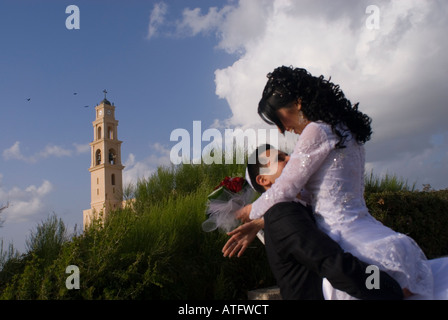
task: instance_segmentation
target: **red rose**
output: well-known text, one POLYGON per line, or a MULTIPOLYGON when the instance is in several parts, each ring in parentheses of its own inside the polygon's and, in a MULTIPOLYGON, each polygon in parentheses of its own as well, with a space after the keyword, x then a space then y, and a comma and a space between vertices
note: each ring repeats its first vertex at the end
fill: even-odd
POLYGON ((215 189, 215 190, 223 186, 224 187, 228 189, 230 191, 236 193, 240 192, 243 188, 245 183, 245 179, 240 177, 236 177, 230 178, 231 177, 226 177, 215 189))
POLYGON ((236 193, 240 192, 243 188, 245 181, 244 179, 239 177, 235 177, 230 180, 229 183, 228 189, 233 192, 236 193))

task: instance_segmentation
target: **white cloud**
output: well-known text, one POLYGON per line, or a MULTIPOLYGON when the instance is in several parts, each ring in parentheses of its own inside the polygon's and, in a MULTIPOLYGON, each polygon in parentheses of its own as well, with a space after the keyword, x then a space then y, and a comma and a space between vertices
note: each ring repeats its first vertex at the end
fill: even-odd
MULTIPOLYGON (((232 65, 215 71, 216 94, 227 101, 232 112, 232 117, 223 123, 237 127, 261 126, 256 110, 266 79, 266 74, 281 65, 291 65, 308 69, 314 75, 323 75, 340 85, 347 97, 353 102, 360 102, 360 109, 372 117, 374 133, 372 141, 367 144, 368 160, 372 163, 399 168, 401 163, 409 163, 405 176, 430 175, 428 168, 417 165, 423 157, 427 159, 440 158, 440 153, 430 142, 433 135, 447 132, 446 125, 448 93, 445 80, 448 67, 446 32, 448 28, 448 5, 441 1, 380 1, 375 3, 380 10, 379 30, 367 29, 366 22, 370 15, 365 12, 371 1, 324 0, 273 0, 267 1, 241 0, 237 2, 229 2, 221 9, 212 8, 204 15, 197 9, 184 11, 184 19, 179 26, 189 29, 192 35, 213 31, 217 34, 218 47, 232 53, 240 53, 232 65)), ((431 174, 430 179, 447 180, 447 175, 438 173, 431 174)))
POLYGON ((50 157, 56 157, 58 158, 63 157, 67 157, 73 155, 74 153, 79 154, 85 153, 90 150, 90 146, 88 145, 73 144, 75 150, 67 149, 63 147, 49 144, 42 150, 34 154, 29 156, 25 156, 22 152, 20 146, 20 142, 16 141, 11 147, 4 150, 2 154, 5 160, 19 160, 30 163, 34 163, 42 159, 46 159, 50 157))
POLYGON ((73 145, 75 148, 75 152, 78 154, 88 153, 91 149, 91 148, 89 144, 80 144, 74 143, 73 145))
POLYGON ((132 152, 128 157, 124 163, 125 168, 123 172, 123 186, 126 187, 130 185, 135 185, 138 181, 143 179, 148 178, 153 174, 158 167, 163 166, 171 166, 170 155, 170 151, 160 144, 156 143, 150 146, 153 153, 147 157, 143 160, 139 161, 136 160, 136 157, 132 152))
POLYGON ((0 199, 5 202, 9 203, 9 207, 1 213, 7 222, 16 222, 25 221, 37 214, 48 213, 48 209, 43 199, 54 189, 50 181, 44 180, 40 186, 31 185, 23 189, 16 187, 6 190, 0 183, 0 199))
POLYGON ((37 158, 44 159, 52 156, 59 157, 64 157, 72 155, 72 150, 65 149, 62 147, 54 145, 47 145, 44 149, 35 156, 37 158))
POLYGON ((155 4, 150 14, 148 30, 147 39, 150 39, 154 37, 158 34, 158 30, 160 26, 164 23, 165 19, 165 15, 167 14, 168 8, 167 4, 163 2, 160 2, 155 4))
POLYGON ((26 159, 22 154, 20 150, 20 143, 21 142, 17 141, 9 148, 4 150, 3 153, 3 158, 6 160, 15 159, 20 160, 24 160, 26 159))
POLYGON ((195 36, 200 33, 207 34, 218 29, 222 23, 224 23, 227 13, 233 9, 234 7, 226 6, 220 10, 216 7, 211 7, 206 15, 201 14, 201 8, 189 9, 185 9, 183 12, 183 18, 181 22, 177 28, 179 33, 182 33, 188 35, 195 36))
MULTIPOLYGON (((279 65, 291 65, 305 67, 316 75, 324 74, 340 84, 352 100, 361 100, 361 106, 370 114, 386 118, 391 109, 391 102, 379 106, 374 101, 375 95, 384 100, 392 97, 396 99, 422 80, 437 79, 436 74, 442 75, 440 61, 445 68, 447 63, 443 53, 446 45, 442 42, 445 22, 441 13, 437 14, 437 2, 432 3, 419 1, 400 1, 384 2, 381 6, 381 30, 370 30, 365 26, 367 1, 359 1, 354 5, 345 1, 291 1, 281 0, 271 1, 245 0, 234 6, 226 6, 222 9, 210 8, 208 14, 202 16, 199 9, 189 9, 184 12, 184 20, 178 25, 193 30, 193 35, 206 30, 217 30, 220 47, 231 52, 238 50, 243 53, 233 65, 216 71, 217 96, 227 100, 233 112, 232 120, 234 125, 245 125, 253 121, 257 103, 266 80, 265 75, 279 65), (431 62, 424 66, 429 69, 422 73, 422 62, 431 62), (433 57, 440 63, 432 62, 433 57), (248 25, 257 25, 249 29, 248 25), (432 45, 428 51, 428 42, 432 45)), ((410 119, 417 114, 411 113, 410 119)), ((411 105, 413 111, 418 108, 411 105)))
POLYGON ((231 5, 227 5, 220 9, 216 7, 211 7, 206 14, 202 14, 201 8, 189 9, 183 10, 183 19, 178 25, 178 33, 194 36, 200 34, 208 34, 215 32, 219 40, 218 47, 225 50, 230 53, 238 52, 246 46, 248 42, 252 42, 259 37, 265 29, 266 25, 264 20, 271 9, 273 3, 272 0, 246 0, 239 3, 238 7, 231 5))

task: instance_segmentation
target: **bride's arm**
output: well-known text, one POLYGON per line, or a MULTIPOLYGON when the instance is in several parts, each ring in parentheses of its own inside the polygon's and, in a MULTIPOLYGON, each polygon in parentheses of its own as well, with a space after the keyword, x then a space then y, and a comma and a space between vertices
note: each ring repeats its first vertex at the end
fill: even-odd
POLYGON ((289 161, 280 176, 268 191, 262 194, 252 205, 250 215, 250 219, 256 219, 262 217, 267 210, 275 204, 281 202, 294 200, 303 188, 312 174, 317 171, 330 152, 334 147, 334 141, 329 139, 323 128, 318 123, 310 123, 304 130, 297 143, 289 161))

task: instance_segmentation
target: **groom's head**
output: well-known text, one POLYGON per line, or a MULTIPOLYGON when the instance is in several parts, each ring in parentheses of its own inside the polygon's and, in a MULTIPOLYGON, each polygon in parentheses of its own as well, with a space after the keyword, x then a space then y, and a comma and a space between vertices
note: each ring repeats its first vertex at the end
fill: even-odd
POLYGON ((251 184, 257 192, 262 193, 269 189, 282 172, 284 167, 289 160, 289 156, 285 153, 276 149, 270 145, 266 144, 259 147, 252 153, 248 160, 247 168, 251 184))

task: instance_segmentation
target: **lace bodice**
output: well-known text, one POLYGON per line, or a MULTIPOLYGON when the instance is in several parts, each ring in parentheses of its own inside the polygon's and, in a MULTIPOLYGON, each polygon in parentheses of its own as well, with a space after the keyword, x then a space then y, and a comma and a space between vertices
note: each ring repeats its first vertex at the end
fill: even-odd
POLYGON ((312 205, 317 216, 321 217, 328 226, 354 219, 358 216, 368 214, 364 199, 364 147, 353 138, 349 132, 344 132, 348 135, 345 141, 346 148, 334 148, 339 141, 339 137, 332 132, 331 126, 321 122, 312 122, 305 128, 298 141, 288 163, 285 167, 282 174, 270 189, 261 196, 252 206, 251 219, 259 218, 275 203, 294 200, 297 194, 302 191, 303 200, 312 205))
MULTIPOLYGON (((365 262, 376 265, 381 269, 389 272, 401 285, 415 293, 428 298, 432 296, 433 283, 431 270, 423 253, 413 239, 387 228, 369 214, 364 198, 364 176, 365 154, 364 149, 348 131, 343 132, 347 137, 344 143, 345 148, 335 148, 340 139, 332 130, 330 125, 320 122, 311 122, 303 131, 285 168, 275 183, 252 204, 250 219, 260 218, 274 204, 286 201, 293 201, 298 193, 302 192, 303 200, 312 205, 318 226, 337 242, 345 250, 353 254, 365 262)), ((339 292, 336 297, 346 299, 347 294, 339 292)))

